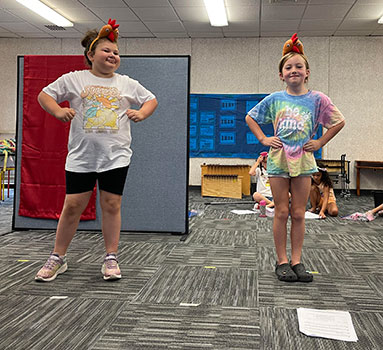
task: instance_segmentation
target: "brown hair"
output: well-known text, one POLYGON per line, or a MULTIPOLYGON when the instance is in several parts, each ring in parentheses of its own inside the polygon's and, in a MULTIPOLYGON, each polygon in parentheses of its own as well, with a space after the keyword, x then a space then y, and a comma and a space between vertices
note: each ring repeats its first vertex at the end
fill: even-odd
MULTIPOLYGON (((282 73, 283 68, 287 60, 291 58, 296 55, 298 55, 302 57, 305 63, 305 66, 308 71, 310 69, 309 64, 307 58, 304 54, 302 54, 295 52, 292 51, 283 56, 282 57, 279 62, 278 66, 279 70, 279 73, 282 73)), ((305 82, 307 82, 308 78, 306 78, 305 82)))
MULTIPOLYGON (((81 41, 81 45, 85 48, 84 53, 86 64, 90 67, 92 67, 92 63, 89 59, 87 54, 88 54, 91 43, 95 40, 98 35, 98 31, 95 29, 87 31, 85 35, 81 41)), ((97 46, 99 40, 98 40, 93 44, 92 49, 92 51, 90 52, 94 53, 95 49, 97 46)))
MULTIPOLYGON (((84 54, 86 62, 85 63, 90 67, 92 67, 92 63, 89 59, 88 56, 88 52, 91 51, 93 55, 95 51, 98 44, 101 42, 110 39, 105 38, 101 38, 97 40, 93 43, 92 48, 90 51, 89 48, 94 40, 96 39, 98 35, 98 31, 95 29, 92 30, 87 31, 81 42, 81 45, 85 48, 84 50, 84 54)), ((116 44, 117 46, 117 42, 115 42, 116 44)))

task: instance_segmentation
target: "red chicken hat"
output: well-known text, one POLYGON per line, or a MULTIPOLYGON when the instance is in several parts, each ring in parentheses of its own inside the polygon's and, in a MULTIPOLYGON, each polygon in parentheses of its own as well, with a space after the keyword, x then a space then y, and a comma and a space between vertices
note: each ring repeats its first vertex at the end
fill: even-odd
POLYGON ((283 56, 290 52, 295 52, 303 55, 304 53, 303 46, 302 42, 298 39, 297 33, 294 33, 290 39, 286 41, 283 47, 283 49, 282 56, 283 56))
POLYGON ((92 42, 89 48, 89 51, 91 51, 93 44, 98 40, 102 38, 106 38, 110 40, 112 42, 116 42, 118 37, 118 30, 119 24, 116 24, 116 20, 114 19, 108 19, 108 24, 102 27, 99 32, 97 36, 92 42))

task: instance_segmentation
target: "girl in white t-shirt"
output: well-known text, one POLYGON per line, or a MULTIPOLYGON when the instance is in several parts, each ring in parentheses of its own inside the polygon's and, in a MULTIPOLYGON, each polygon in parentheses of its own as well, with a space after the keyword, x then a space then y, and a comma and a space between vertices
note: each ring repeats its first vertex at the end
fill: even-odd
POLYGON ((267 171, 267 162, 268 152, 261 152, 261 153, 254 165, 250 169, 249 173, 251 176, 255 176, 257 185, 257 191, 253 194, 253 198, 256 203, 256 207, 262 200, 266 201, 266 205, 271 208, 275 206, 273 201, 269 178, 267 171))
POLYGON ((121 224, 121 204, 122 194, 132 153, 130 146, 131 142, 130 121, 139 122, 149 117, 157 107, 156 97, 136 81, 127 76, 114 73, 120 66, 119 50, 117 45, 118 25, 110 19, 108 24, 101 28, 100 32, 94 30, 87 33, 81 43, 85 49, 84 54, 90 69, 65 74, 43 89, 38 96, 38 101, 44 110, 63 122, 71 122, 68 144, 68 153, 65 166, 66 176, 66 195, 62 212, 57 227, 54 249, 44 266, 40 269, 35 278, 38 281, 51 281, 67 270, 66 253, 77 229, 81 215, 87 206, 97 180, 100 193, 100 204, 102 212, 102 231, 105 244, 106 254, 101 271, 105 280, 121 278, 121 272, 118 265, 117 256, 121 224), (71 108, 62 108, 58 103, 68 100, 71 108), (142 106, 137 110, 131 108, 132 103, 142 106))

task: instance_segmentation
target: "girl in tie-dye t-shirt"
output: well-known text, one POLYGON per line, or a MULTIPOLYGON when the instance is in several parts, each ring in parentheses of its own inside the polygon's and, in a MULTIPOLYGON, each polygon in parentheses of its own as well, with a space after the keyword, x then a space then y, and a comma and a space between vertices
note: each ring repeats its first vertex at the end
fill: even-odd
POLYGON ((247 113, 259 124, 273 123, 275 134, 281 141, 284 147, 278 148, 271 148, 268 160, 268 171, 269 175, 287 175, 290 177, 295 177, 301 175, 308 175, 317 172, 316 162, 313 153, 305 151, 303 146, 314 137, 320 124, 327 129, 343 121, 344 117, 338 109, 325 94, 317 91, 308 91, 306 94, 297 96, 291 95, 286 91, 279 91, 268 96, 247 113))
POLYGON ((250 111, 246 117, 247 124, 259 141, 264 145, 270 147, 267 165, 271 188, 275 207, 273 228, 274 240, 277 257, 275 272, 279 280, 287 282, 299 281, 304 282, 312 282, 313 276, 306 269, 301 261, 301 257, 305 231, 305 213, 311 186, 311 174, 317 172, 316 164, 313 153, 322 147, 340 131, 344 125, 344 117, 327 96, 317 91, 309 91, 305 85, 310 73, 307 57, 303 55, 303 47, 294 35, 292 39, 286 42, 284 48, 296 48, 292 52, 285 53, 279 63, 279 78, 286 83, 286 90, 274 93, 268 96, 250 111), (287 222, 290 213, 291 219, 291 259, 287 255, 287 222), (269 137, 265 135, 258 124, 272 123, 274 127, 274 135, 269 137), (327 130, 318 140, 313 139, 319 125, 323 125, 327 130), (291 195, 291 207, 289 201, 289 191, 291 195))

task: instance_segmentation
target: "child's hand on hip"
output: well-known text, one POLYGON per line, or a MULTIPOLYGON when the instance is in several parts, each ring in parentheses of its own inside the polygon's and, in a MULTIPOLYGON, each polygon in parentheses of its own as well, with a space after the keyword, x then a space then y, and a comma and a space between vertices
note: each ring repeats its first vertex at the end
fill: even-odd
POLYGON ((316 140, 312 139, 306 143, 303 147, 304 150, 310 152, 314 152, 320 149, 321 148, 321 144, 319 140, 316 140))
POLYGON ((61 108, 55 113, 55 117, 59 120, 63 122, 67 122, 72 120, 75 116, 75 111, 73 108, 69 108, 65 107, 63 108, 59 107, 61 108))
POLYGON ((283 146, 282 142, 278 137, 274 136, 270 137, 267 137, 262 140, 262 144, 266 146, 268 146, 274 148, 282 148, 283 146))
POLYGON ((139 122, 145 119, 145 116, 143 112, 139 110, 132 109, 128 109, 126 113, 129 119, 136 123, 137 122, 139 122))

